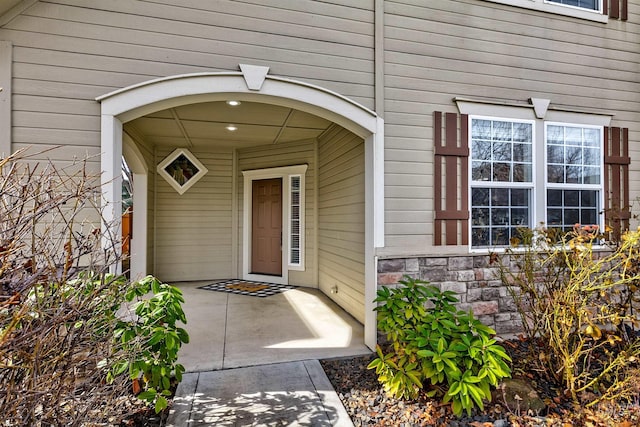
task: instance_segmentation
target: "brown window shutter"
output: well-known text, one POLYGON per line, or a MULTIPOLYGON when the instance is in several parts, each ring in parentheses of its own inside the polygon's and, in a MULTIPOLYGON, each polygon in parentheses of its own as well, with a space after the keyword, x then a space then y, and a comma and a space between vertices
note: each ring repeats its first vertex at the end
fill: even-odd
POLYGON ((468 166, 469 151, 468 144, 468 116, 454 113, 445 113, 443 118, 443 112, 434 112, 434 145, 435 161, 434 172, 435 176, 434 185, 435 222, 434 227, 434 245, 468 245, 469 241, 468 221, 469 217, 468 196, 469 187, 468 166))
POLYGON ((625 21, 628 19, 628 0, 603 0, 603 14, 608 16, 613 19, 619 19, 625 21))
POLYGON ((630 208, 629 173, 629 167, 630 163, 628 137, 628 128, 610 127, 604 127, 604 196, 605 204, 604 208, 606 224, 612 227, 614 238, 619 238, 621 232, 629 228, 630 208))
MULTIPOLYGON (((619 1, 621 0, 611 0, 611 3, 609 9, 609 17, 615 19, 619 19, 620 15, 620 6, 619 1)), ((608 0, 602 0, 606 2, 608 0)))

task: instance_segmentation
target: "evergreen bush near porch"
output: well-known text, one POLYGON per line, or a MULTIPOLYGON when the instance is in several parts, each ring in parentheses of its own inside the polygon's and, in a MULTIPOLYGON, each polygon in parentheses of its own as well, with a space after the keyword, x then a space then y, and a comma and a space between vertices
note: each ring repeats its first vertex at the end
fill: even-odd
POLYGON ((507 363, 511 359, 492 337, 496 332, 478 321, 471 312, 458 311, 454 305, 459 301, 451 291, 442 292, 434 286, 429 286, 426 282, 406 276, 397 288, 382 287, 377 296, 378 329, 386 335, 390 343, 388 350, 378 346, 376 350, 378 357, 370 363, 369 369, 375 369, 379 380, 389 394, 401 398, 416 398, 420 390, 425 390, 428 396, 439 396, 445 403, 451 401, 453 412, 460 416, 465 409, 469 415, 473 407, 484 408, 483 400, 491 400, 490 388, 498 385, 499 380, 510 376, 510 369, 507 363))

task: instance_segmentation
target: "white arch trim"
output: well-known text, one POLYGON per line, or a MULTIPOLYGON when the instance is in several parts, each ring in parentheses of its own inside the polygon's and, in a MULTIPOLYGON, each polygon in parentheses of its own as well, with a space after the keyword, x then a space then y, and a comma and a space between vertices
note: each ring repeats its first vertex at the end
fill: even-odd
MULTIPOLYGON (((267 75, 258 90, 249 88, 243 72, 224 72, 220 73, 200 73, 174 76, 148 81, 115 91, 96 98, 101 104, 101 151, 102 181, 105 200, 111 207, 105 210, 107 224, 118 220, 121 209, 121 179, 120 164, 123 151, 123 139, 122 124, 151 113, 173 107, 196 103, 228 100, 231 96, 236 100, 258 102, 298 109, 321 117, 338 124, 365 139, 365 289, 365 343, 372 348, 376 345, 376 320, 373 300, 376 294, 377 278, 375 248, 384 247, 384 122, 376 113, 354 101, 332 91, 310 84, 290 79, 267 75)), ((142 258, 146 259, 146 248, 139 247, 142 253, 132 256, 131 265, 141 271, 147 268, 141 264, 142 258)), ((251 66, 243 66, 244 73, 251 70, 251 66)), ((141 202, 134 198, 134 204, 141 202)))

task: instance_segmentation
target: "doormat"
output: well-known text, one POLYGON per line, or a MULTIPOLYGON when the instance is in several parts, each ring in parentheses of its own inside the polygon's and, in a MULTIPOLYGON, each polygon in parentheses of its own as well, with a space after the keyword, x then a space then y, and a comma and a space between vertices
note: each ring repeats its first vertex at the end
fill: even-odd
POLYGON ((198 288, 200 289, 244 295, 262 297, 267 297, 288 290, 297 288, 294 286, 260 282, 248 281, 240 279, 233 279, 206 285, 198 288))

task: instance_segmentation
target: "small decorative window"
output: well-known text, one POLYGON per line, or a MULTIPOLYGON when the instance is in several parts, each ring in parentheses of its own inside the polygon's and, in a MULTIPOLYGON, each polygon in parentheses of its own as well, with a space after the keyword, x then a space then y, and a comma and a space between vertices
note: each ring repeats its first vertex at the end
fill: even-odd
POLYGON ((302 245, 303 240, 302 229, 302 192, 301 175, 290 175, 290 234, 289 257, 289 265, 298 267, 302 265, 302 245))
POLYGON ((166 157, 157 167, 157 171, 181 196, 208 172, 207 168, 190 152, 187 149, 179 148, 166 157))

